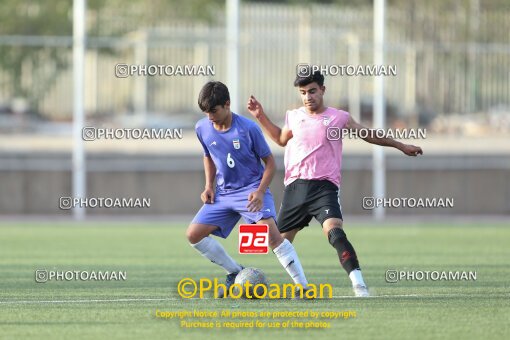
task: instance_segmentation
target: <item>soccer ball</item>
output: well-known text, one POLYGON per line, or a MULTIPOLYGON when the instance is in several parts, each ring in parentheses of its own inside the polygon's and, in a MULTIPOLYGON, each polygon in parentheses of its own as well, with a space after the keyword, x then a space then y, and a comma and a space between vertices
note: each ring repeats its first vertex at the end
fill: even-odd
MULTIPOLYGON (((242 285, 243 293, 242 298, 248 298, 245 289, 245 283, 249 280, 250 286, 248 291, 250 298, 258 298, 254 295, 261 297, 268 291, 268 283, 267 279, 265 275, 260 269, 254 268, 245 268, 239 272, 235 280, 235 284, 242 285), (256 291, 253 289, 256 288, 256 291)), ((236 285, 233 289, 234 296, 238 296, 240 294, 239 287, 236 285)))

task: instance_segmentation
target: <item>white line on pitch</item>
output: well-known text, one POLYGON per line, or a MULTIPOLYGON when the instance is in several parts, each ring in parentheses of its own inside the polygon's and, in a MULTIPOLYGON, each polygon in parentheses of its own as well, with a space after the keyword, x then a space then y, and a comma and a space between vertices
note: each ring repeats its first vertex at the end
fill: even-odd
MULTIPOLYGON (((80 303, 123 302, 132 302, 155 301, 177 301, 210 300, 217 300, 213 298, 207 297, 201 299, 197 298, 188 299, 178 298, 165 298, 128 298, 110 299, 64 300, 22 300, 0 301, 0 304, 51 304, 80 303)), ((391 298, 408 297, 415 298, 419 297, 424 298, 437 298, 460 297, 472 297, 472 294, 446 294, 430 295, 408 294, 404 294, 400 295, 376 295, 368 297, 370 298, 391 298)), ((340 298, 345 299, 360 299, 357 297, 349 295, 350 296, 334 296, 331 298, 338 299, 340 298)), ((224 300, 228 302, 228 299, 224 300)))
MULTIPOLYGON (((167 301, 188 300, 190 299, 176 298, 122 298, 120 299, 99 299, 77 300, 22 300, 4 301, 0 301, 0 304, 42 304, 46 303, 50 304, 52 303, 56 304, 71 303, 82 303, 105 302, 127 302, 150 301, 167 301)), ((390 295, 370 296, 373 297, 417 297, 420 295, 414 295, 390 295)), ((357 298, 354 296, 334 296, 331 298, 357 298)), ((190 300, 216 300, 213 298, 205 297, 200 299, 196 298, 190 300)))
MULTIPOLYGON (((430 296, 414 294, 406 294, 402 295, 373 295, 369 297, 372 298, 385 298, 404 297, 439 297, 437 296, 430 296)), ((360 297, 358 297, 350 295, 348 296, 334 296, 331 298, 353 298, 357 299, 360 297)), ((455 295, 453 296, 457 296, 459 295, 455 295)))
POLYGON ((28 300, 0 301, 0 304, 24 304, 53 303, 57 304, 62 303, 80 303, 103 302, 126 302, 149 301, 160 301, 179 300, 183 300, 179 298, 122 298, 120 299, 100 299, 78 300, 28 300))

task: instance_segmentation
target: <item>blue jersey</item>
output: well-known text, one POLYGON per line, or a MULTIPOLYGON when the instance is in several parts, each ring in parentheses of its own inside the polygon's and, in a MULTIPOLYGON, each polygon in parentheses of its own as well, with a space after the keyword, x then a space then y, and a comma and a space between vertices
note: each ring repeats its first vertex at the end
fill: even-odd
POLYGON ((269 156, 271 152, 269 147, 263 136, 262 132, 257 124, 246 118, 232 112, 232 126, 226 131, 219 131, 214 128, 213 124, 208 118, 204 118, 197 122, 195 129, 199 140, 203 147, 205 156, 210 156, 216 167, 216 190, 222 192, 249 187, 258 187, 262 178, 264 168, 260 159, 269 156))

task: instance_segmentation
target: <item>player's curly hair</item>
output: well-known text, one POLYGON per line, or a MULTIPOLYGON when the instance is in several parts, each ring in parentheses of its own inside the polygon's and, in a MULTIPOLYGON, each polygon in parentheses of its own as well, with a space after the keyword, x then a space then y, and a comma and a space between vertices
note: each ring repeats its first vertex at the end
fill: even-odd
POLYGON ((211 112, 213 108, 218 105, 223 106, 230 100, 229 92, 226 85, 218 81, 210 81, 204 85, 200 92, 198 99, 198 104, 200 108, 203 112, 211 112))
POLYGON ((305 77, 298 74, 294 82, 294 86, 296 87, 300 87, 305 86, 314 82, 315 82, 320 86, 322 87, 324 83, 324 77, 321 73, 321 72, 317 70, 311 74, 305 77))

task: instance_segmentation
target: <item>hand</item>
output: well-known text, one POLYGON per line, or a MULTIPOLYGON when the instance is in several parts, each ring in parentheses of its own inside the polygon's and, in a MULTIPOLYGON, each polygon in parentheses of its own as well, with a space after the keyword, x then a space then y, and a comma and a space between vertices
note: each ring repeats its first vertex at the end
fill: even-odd
POLYGON ((206 188, 201 194, 201 199, 204 204, 214 204, 214 199, 215 193, 213 189, 211 188, 206 188))
POLYGON ((250 203, 249 203, 247 207, 250 212, 253 212, 260 211, 263 205, 263 203, 264 193, 260 191, 257 190, 249 194, 248 199, 250 203))
POLYGON ((421 148, 413 145, 410 145, 404 144, 401 148, 400 150, 404 153, 409 156, 416 156, 419 154, 423 154, 423 152, 421 148))
POLYGON ((251 95, 248 101, 247 106, 248 111, 257 119, 259 119, 264 113, 263 107, 262 106, 253 95, 251 95))

